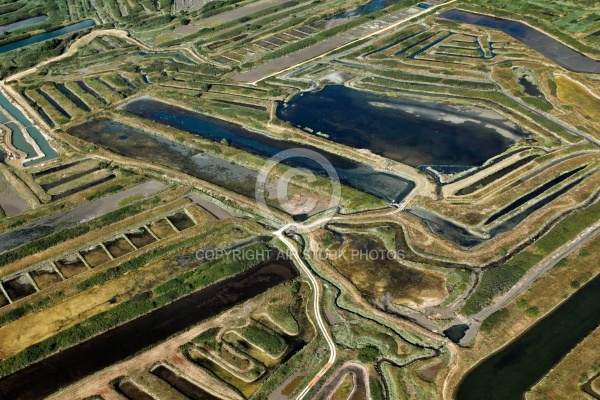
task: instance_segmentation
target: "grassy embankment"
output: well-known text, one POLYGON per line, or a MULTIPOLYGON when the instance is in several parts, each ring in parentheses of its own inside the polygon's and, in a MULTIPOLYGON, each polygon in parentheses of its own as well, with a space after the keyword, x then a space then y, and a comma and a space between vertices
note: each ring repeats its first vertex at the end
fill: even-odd
MULTIPOLYGON (((49 338, 28 348, 14 356, 0 362, 0 376, 5 376, 18 370, 59 350, 76 344, 100 333, 164 306, 184 296, 227 278, 238 274, 256 265, 257 260, 240 260, 233 262, 225 257, 214 261, 209 261, 201 268, 189 270, 177 277, 155 287, 148 298, 142 299, 132 299, 122 303, 107 311, 96 315, 49 338)), ((194 251, 199 238, 195 237, 161 250, 164 255, 187 250, 194 251)), ((143 257, 125 264, 120 268, 129 270, 141 267, 147 260, 143 257)), ((94 282, 81 284, 89 287, 102 283, 105 274, 92 278, 94 282)), ((252 244, 247 248, 261 251, 265 249, 264 244, 252 244)))
MULTIPOLYGON (((500 266, 492 268, 483 272, 480 283, 462 308, 462 312, 468 315, 473 315, 486 306, 496 297, 509 289, 531 268, 554 251, 574 238, 583 230, 600 219, 600 201, 582 210, 574 212, 563 219, 548 232, 538 240, 500 266)), ((497 317, 490 317, 493 321, 497 317)))

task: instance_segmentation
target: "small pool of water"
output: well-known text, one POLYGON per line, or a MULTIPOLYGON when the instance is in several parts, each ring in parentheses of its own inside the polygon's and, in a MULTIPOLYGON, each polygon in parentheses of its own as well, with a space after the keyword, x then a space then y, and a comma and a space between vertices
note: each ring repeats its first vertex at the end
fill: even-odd
POLYGON ((460 341, 464 336, 469 327, 468 325, 464 324, 458 324, 460 325, 455 325, 443 331, 444 335, 454 342, 455 343, 459 343, 460 341))
POLYGON ((526 75, 522 75, 519 79, 519 84, 523 86, 525 93, 531 96, 544 98, 543 94, 537 86, 528 80, 526 75))

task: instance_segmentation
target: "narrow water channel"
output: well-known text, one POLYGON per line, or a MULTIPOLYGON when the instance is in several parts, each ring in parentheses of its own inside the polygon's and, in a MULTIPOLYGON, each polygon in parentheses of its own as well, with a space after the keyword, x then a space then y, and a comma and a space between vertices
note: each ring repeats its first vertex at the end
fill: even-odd
POLYGON ((31 37, 13 42, 0 46, 0 54, 23 47, 50 39, 51 39, 70 33, 95 26, 95 21, 91 20, 86 20, 56 30, 35 35, 31 37))
MULTIPOLYGON (((36 160, 30 161, 24 163, 25 167, 51 159, 58 157, 58 153, 51 147, 46 139, 42 134, 22 112, 2 93, 0 93, 0 107, 10 114, 11 118, 21 123, 26 129, 28 134, 36 143, 46 156, 36 160)), ((13 135, 11 138, 12 143, 17 149, 26 153, 28 157, 35 157, 37 154, 32 147, 26 140, 23 132, 20 127, 13 123, 11 128, 13 135)), ((5 118, 0 118, 0 122, 4 122, 5 118)))

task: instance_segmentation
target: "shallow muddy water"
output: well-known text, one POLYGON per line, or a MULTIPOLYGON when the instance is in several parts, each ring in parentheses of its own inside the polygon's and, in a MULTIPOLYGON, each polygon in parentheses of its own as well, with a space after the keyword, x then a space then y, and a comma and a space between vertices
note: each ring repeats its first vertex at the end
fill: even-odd
POLYGON ((8 182, 2 174, 0 174, 0 207, 6 216, 12 216, 20 214, 28 210, 29 208, 23 199, 19 195, 12 185, 8 182))
POLYGON ((443 299, 445 292, 444 279, 441 274, 430 271, 421 270, 407 265, 403 262, 403 255, 387 251, 385 245, 380 239, 373 236, 350 233, 345 233, 341 237, 341 248, 331 248, 339 252, 328 261, 341 274, 351 281, 369 302, 382 305, 382 309, 388 304, 397 304, 409 306, 417 304, 421 304, 429 299, 443 299), (359 252, 363 256, 358 256, 359 252))
POLYGON ((115 121, 103 120, 93 120, 69 129, 70 134, 99 145, 126 156, 140 159, 172 168, 247 196, 253 197, 254 195, 257 172, 237 164, 232 163, 192 148, 178 142, 161 137, 115 121))
POLYGON ((74 208, 70 210, 50 216, 8 232, 0 234, 0 253, 16 248, 29 242, 74 226, 85 221, 99 217, 120 208, 119 202, 127 198, 137 195, 149 196, 162 190, 167 186, 157 181, 150 181, 100 199, 74 208))
POLYGON ((49 17, 46 15, 41 15, 39 16, 33 17, 2 26, 0 26, 0 33, 9 32, 25 27, 27 27, 45 22, 49 17))
POLYGON ((43 33, 24 39, 13 42, 0 46, 0 53, 3 53, 46 40, 55 38, 66 34, 95 26, 95 20, 88 19, 53 31, 43 33))

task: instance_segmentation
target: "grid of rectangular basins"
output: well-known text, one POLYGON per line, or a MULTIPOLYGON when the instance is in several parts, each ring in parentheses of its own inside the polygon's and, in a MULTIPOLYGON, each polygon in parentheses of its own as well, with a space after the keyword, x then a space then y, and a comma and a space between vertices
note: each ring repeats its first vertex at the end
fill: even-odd
POLYGON ((215 57, 216 61, 223 64, 232 64, 239 63, 245 60, 248 55, 263 54, 283 46, 297 41, 325 30, 326 25, 325 21, 320 20, 309 25, 293 28, 284 32, 280 32, 270 37, 263 39, 259 39, 247 44, 244 49, 229 50, 215 57))
POLYGON ((181 210, 172 214, 124 233, 95 245, 90 246, 61 259, 48 262, 30 271, 22 273, 0 282, 0 307, 4 306, 61 282, 72 277, 99 266, 175 234, 195 226, 195 223, 185 210, 181 210))

